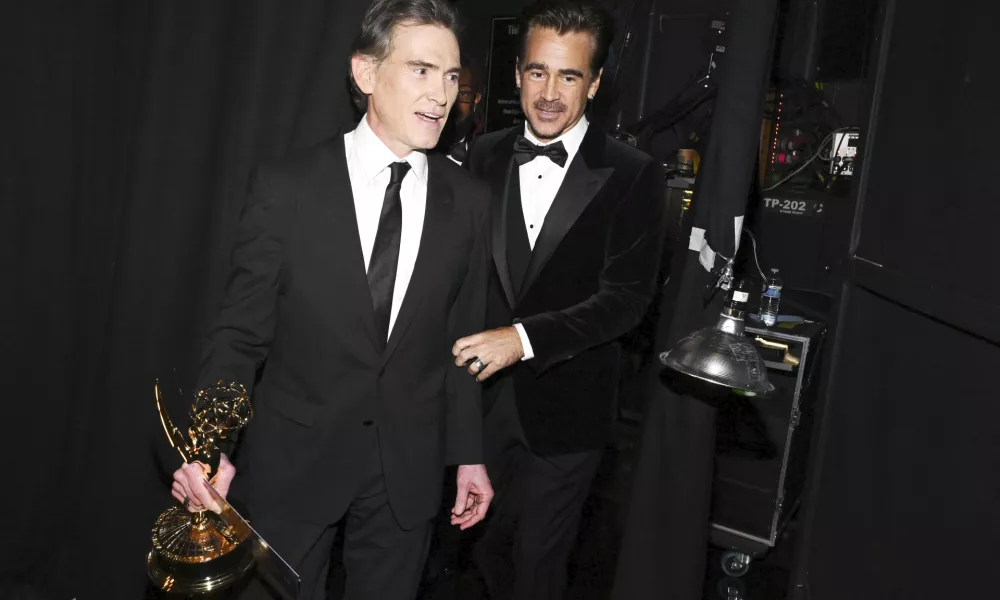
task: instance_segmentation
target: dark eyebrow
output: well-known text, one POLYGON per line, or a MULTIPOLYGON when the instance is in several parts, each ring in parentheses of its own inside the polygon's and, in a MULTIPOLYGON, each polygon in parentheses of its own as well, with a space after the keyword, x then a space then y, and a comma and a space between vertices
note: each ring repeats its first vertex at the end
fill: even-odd
MULTIPOLYGON (((536 62, 527 64, 524 69, 526 71, 536 70, 541 71, 548 71, 549 67, 545 64, 536 62)), ((583 73, 576 69, 559 69, 558 72, 559 75, 567 76, 568 75, 583 78, 583 73)))
MULTIPOLYGON (((432 70, 441 68, 436 64, 420 60, 411 60, 406 62, 407 66, 414 68, 424 68, 432 70)), ((446 71, 446 74, 456 74, 460 73, 461 69, 460 67, 452 67, 446 71)))

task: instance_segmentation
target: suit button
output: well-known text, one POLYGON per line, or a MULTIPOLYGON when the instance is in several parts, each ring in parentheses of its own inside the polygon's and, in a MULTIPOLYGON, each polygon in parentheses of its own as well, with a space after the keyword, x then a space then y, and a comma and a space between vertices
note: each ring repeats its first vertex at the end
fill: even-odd
POLYGON ((374 425, 375 421, 373 420, 366 420, 362 422, 362 425, 366 426, 366 427, 374 425))

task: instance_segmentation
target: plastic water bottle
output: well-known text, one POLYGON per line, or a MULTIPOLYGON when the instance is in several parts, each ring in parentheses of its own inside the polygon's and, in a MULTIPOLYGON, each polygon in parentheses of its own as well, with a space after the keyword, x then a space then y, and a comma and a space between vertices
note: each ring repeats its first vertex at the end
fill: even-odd
POLYGON ((778 276, 778 269, 771 269, 771 276, 765 281, 765 288, 761 296, 759 315, 762 322, 768 327, 772 326, 776 323, 779 312, 779 307, 782 285, 782 283, 778 276))

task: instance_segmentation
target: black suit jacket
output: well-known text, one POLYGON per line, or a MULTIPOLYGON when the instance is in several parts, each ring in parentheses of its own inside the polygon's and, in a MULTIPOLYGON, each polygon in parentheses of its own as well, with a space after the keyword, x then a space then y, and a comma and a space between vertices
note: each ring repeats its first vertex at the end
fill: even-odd
POLYGON ((342 135, 326 143, 257 168, 251 178, 248 203, 242 216, 223 307, 208 337, 199 386, 221 379, 239 381, 250 388, 255 414, 240 442, 234 487, 254 510, 280 511, 308 521, 329 522, 344 512, 357 489, 361 457, 373 449, 372 427, 377 427, 386 487, 391 507, 401 526, 410 527, 434 516, 439 508, 445 464, 482 464, 480 387, 464 370, 454 367, 451 349, 455 339, 484 329, 488 262, 487 191, 466 172, 443 156, 429 156, 426 212, 415 267, 385 350, 377 338, 342 135))
POLYGON ((597 449, 606 443, 614 416, 620 354, 618 338, 637 325, 646 312, 655 290, 664 231, 664 200, 662 168, 650 157, 590 126, 540 230, 519 295, 515 297, 508 272, 506 219, 508 178, 517 165, 512 159, 513 145, 521 127, 495 132, 476 139, 467 165, 474 174, 488 181, 491 187, 492 254, 493 263, 487 320, 491 328, 521 322, 532 346, 534 358, 506 369, 490 383, 484 400, 489 408, 505 378, 512 379, 520 420, 531 449, 541 455, 597 449))

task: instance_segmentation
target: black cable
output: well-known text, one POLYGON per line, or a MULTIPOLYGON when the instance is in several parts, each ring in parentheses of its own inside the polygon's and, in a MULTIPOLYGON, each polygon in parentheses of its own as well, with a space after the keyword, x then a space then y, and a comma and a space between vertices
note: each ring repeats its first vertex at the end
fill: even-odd
POLYGON ((846 127, 833 130, 818 143, 819 149, 814 153, 803 163, 775 183, 762 189, 764 192, 773 190, 790 180, 802 172, 817 159, 822 157, 822 152, 825 145, 836 133, 840 132, 855 131, 857 127, 846 127))
POLYGON ((679 122, 692 113, 703 104, 715 98, 714 88, 711 93, 707 93, 690 104, 672 119, 657 126, 646 129, 637 137, 637 147, 645 151, 649 152, 649 144, 653 136, 679 122))
POLYGON ((687 104, 677 106, 672 104, 664 107, 642 122, 641 126, 636 129, 636 136, 641 139, 647 139, 656 133, 665 129, 678 122, 705 102, 714 98, 717 92, 716 87, 709 87, 699 96, 687 104))
MULTIPOLYGON (((623 68, 626 63, 624 54, 632 33, 634 11, 636 4, 636 0, 633 0, 631 4, 626 22, 626 29, 623 36, 618 56, 618 62, 611 85, 612 95, 609 107, 613 109, 617 104, 621 92, 621 88, 618 84, 620 74, 623 68)), ((632 46, 628 46, 630 51, 632 46)))
MULTIPOLYGON (((639 135, 643 129, 658 118, 662 118, 663 114, 667 112, 673 107, 678 105, 683 95, 689 91, 692 86, 707 80, 708 76, 699 71, 694 73, 692 77, 682 85, 681 89, 670 99, 664 103, 657 111, 641 120, 622 128, 626 131, 635 135, 639 135)), ((714 89, 714 87, 710 87, 706 89, 714 89)))

